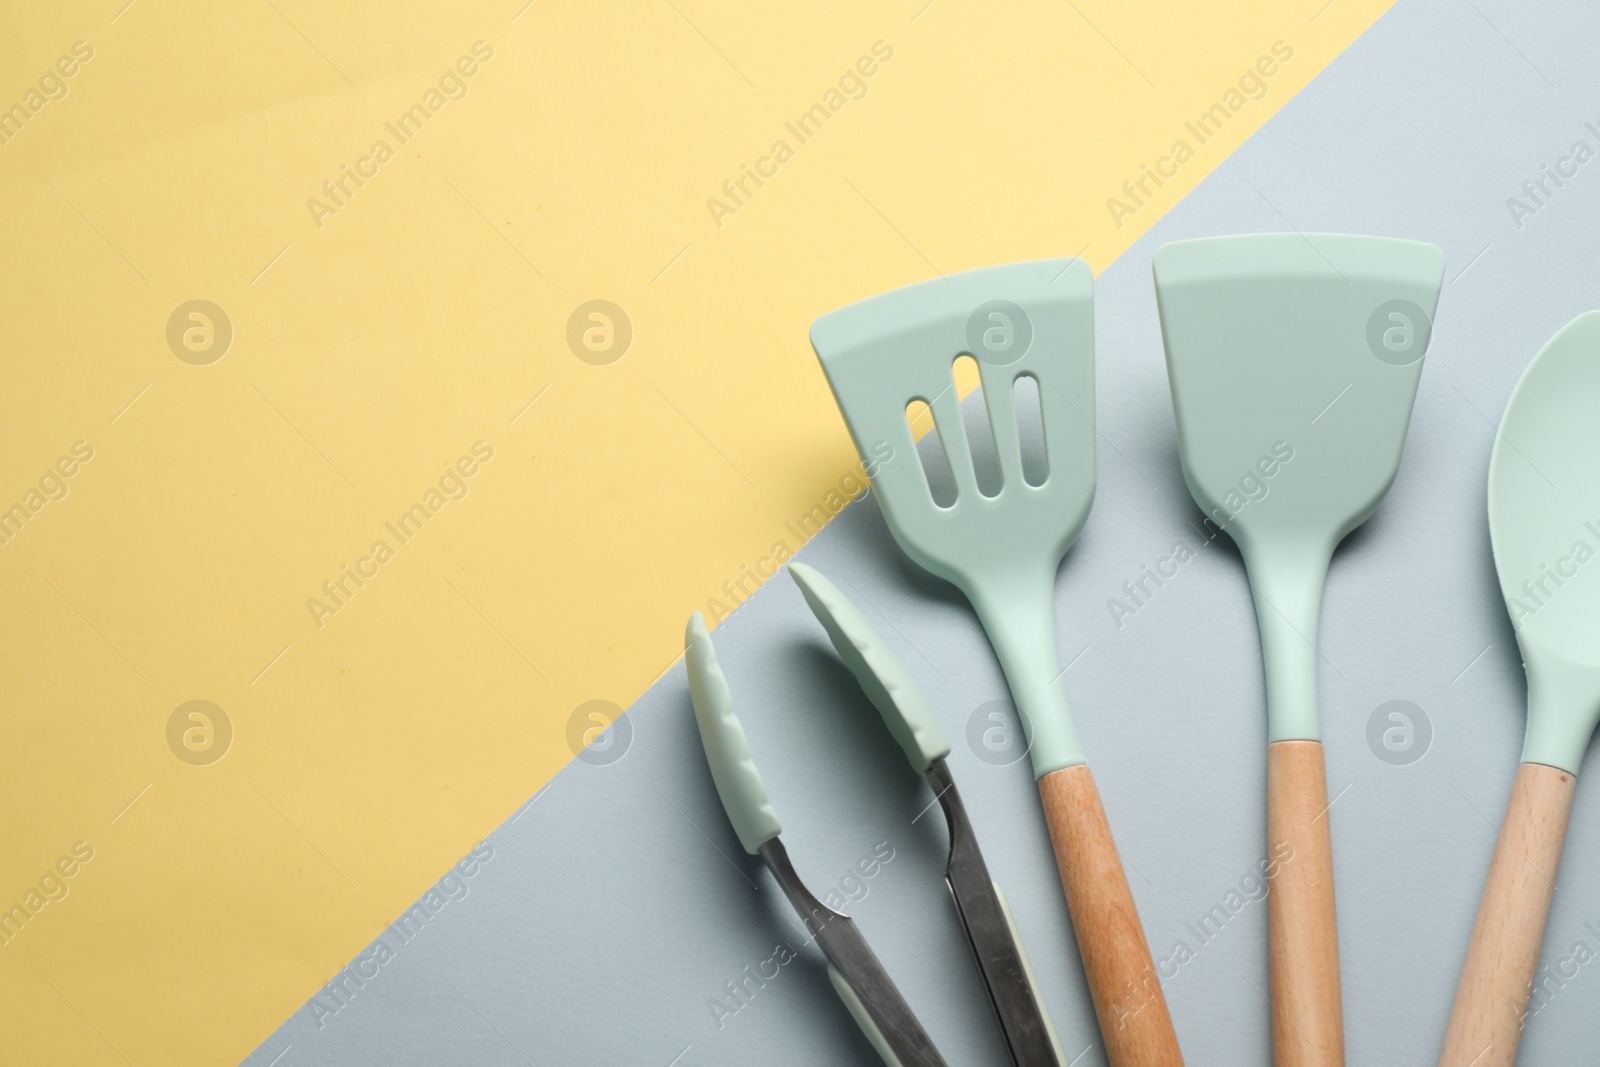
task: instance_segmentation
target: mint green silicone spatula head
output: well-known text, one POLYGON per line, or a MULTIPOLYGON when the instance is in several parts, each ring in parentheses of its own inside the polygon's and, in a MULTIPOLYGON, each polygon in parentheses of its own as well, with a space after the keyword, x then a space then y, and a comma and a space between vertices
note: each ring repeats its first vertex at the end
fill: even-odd
POLYGON ((1600 715, 1600 493, 1600 312, 1591 311, 1571 321, 1546 344, 1519 381, 1504 413, 1491 459, 1488 490, 1489 517, 1495 564, 1529 679, 1528 716, 1522 762, 1545 764, 1576 775, 1600 715))
POLYGON ((1219 237, 1167 244, 1154 255, 1154 273, 1184 476, 1192 495, 1212 524, 1228 531, 1242 551, 1254 592, 1264 651, 1268 696, 1269 740, 1318 739, 1315 642, 1322 587, 1334 546, 1372 513, 1396 476, 1443 273, 1443 254, 1430 244, 1376 237, 1292 233, 1219 237))
POLYGON ((887 292, 819 317, 810 336, 857 448, 875 462, 871 478, 887 522, 898 543, 919 565, 961 587, 980 616, 1003 667, 1030 743, 1036 776, 1084 761, 1058 685, 1052 599, 1056 568, 1083 526, 1094 495, 1092 274, 1079 259, 1054 259, 1003 265, 960 273, 887 292), (1002 479, 993 496, 981 492, 953 378, 953 362, 964 354, 975 357, 1002 479), (936 504, 905 415, 912 400, 928 405, 957 490, 949 507, 936 504), (1046 473, 1032 485, 1024 473, 1017 398, 1020 377, 1036 384, 1044 431, 1046 473))

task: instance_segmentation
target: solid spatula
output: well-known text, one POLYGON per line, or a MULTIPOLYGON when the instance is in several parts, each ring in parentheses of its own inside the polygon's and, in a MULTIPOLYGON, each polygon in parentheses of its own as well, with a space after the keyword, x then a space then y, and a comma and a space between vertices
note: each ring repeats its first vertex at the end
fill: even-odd
POLYGON ((1278 862, 1269 898, 1270 975, 1274 1062, 1278 1067, 1339 1067, 1343 1062, 1343 1035, 1327 796, 1317 703, 1317 629, 1324 580, 1335 545, 1373 513, 1397 472, 1442 277, 1443 254, 1430 244, 1362 236, 1273 234, 1204 239, 1167 244, 1154 255, 1154 273, 1184 476, 1208 522, 1227 531, 1242 551, 1262 639, 1267 695, 1269 856, 1278 862))
POLYGON ((913 561, 959 587, 972 603, 996 651, 1019 712, 1107 1055, 1113 1067, 1182 1064, 1176 1038, 1122 866, 1063 699, 1053 622, 1053 588, 1058 566, 1087 518, 1094 491, 1092 274, 1081 260, 1059 259, 1005 265, 957 274, 889 292, 824 315, 813 324, 811 338, 858 450, 873 461, 872 481, 892 534, 913 561), (964 354, 975 357, 1002 482, 991 496, 981 492, 953 378, 953 362, 964 354), (957 491, 953 505, 937 504, 905 416, 912 400, 928 404, 957 491), (1026 479, 1018 427, 1017 381, 1025 376, 1036 384, 1044 431, 1046 472, 1037 485, 1026 479))
POLYGON ((1528 677, 1528 709, 1524 748, 1481 900, 1439 1062, 1442 1067, 1509 1067, 1515 1061, 1581 761, 1600 715, 1600 563, 1593 562, 1600 551, 1600 417, 1600 312, 1590 311, 1573 320, 1548 342, 1524 373, 1504 412, 1489 468, 1488 509, 1495 562, 1528 677))

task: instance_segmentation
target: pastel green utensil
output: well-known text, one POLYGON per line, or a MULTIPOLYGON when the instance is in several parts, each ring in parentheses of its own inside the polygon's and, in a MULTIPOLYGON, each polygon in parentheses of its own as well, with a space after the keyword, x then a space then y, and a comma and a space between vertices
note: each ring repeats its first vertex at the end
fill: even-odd
POLYGON ((1057 568, 1085 522, 1095 492, 1092 274, 1081 260, 1056 259, 1004 265, 955 274, 885 293, 824 315, 812 324, 811 339, 897 542, 916 563, 959 587, 971 602, 992 642, 1019 711, 1107 1055, 1113 1067, 1181 1064, 1181 1055, 1124 872, 1062 695, 1054 630, 1053 591, 1057 568), (954 383, 953 364, 962 354, 975 357, 1002 484, 991 496, 981 491, 954 383), (905 416, 912 401, 928 404, 957 495, 950 507, 937 504, 905 416), (1024 471, 1017 398, 1020 378, 1036 386, 1047 472, 1030 482, 1024 471))
POLYGON ((810 892, 799 878, 779 837, 782 829, 750 753, 745 732, 734 711, 730 691, 700 613, 693 614, 686 627, 686 664, 695 717, 714 783, 725 810, 745 851, 761 857, 826 955, 831 984, 887 1067, 946 1067, 943 1059, 850 917, 832 910, 810 892))
POLYGON ((1521 759, 1476 918, 1439 1063, 1443 1067, 1509 1067, 1515 1061, 1581 763, 1600 715, 1600 562, 1600 434, 1600 311, 1589 311, 1570 322, 1549 341, 1525 371, 1504 412, 1489 468, 1488 509, 1495 563, 1528 677, 1527 725, 1521 759))
POLYGON ((902 748, 914 770, 923 775, 944 812, 950 831, 950 851, 944 875, 995 1011, 1013 1064, 1019 1067, 1065 1067, 1067 1062, 1042 1000, 1013 917, 1001 888, 992 881, 946 759, 951 748, 938 722, 905 668, 853 604, 823 574, 803 564, 793 562, 787 569, 835 647, 902 748))
POLYGON ((1184 241, 1164 246, 1154 255, 1154 274, 1184 477, 1207 522, 1230 533, 1243 555, 1261 633, 1267 690, 1269 860, 1277 865, 1268 902, 1274 1063, 1279 1067, 1339 1067, 1343 1062, 1343 1034, 1327 796, 1317 708, 1317 631, 1324 580, 1335 545, 1373 513, 1397 473, 1443 273, 1443 254, 1432 245, 1384 238, 1340 235, 1265 234, 1184 241))

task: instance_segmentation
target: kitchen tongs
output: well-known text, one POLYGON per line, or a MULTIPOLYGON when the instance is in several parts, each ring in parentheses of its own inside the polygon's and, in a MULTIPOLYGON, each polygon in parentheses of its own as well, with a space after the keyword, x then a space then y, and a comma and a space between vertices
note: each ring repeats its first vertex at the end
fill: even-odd
MULTIPOLYGON (((945 876, 1014 1064, 1030 1067, 1061 1067, 1066 1061, 1038 996, 1029 964, 1004 896, 991 879, 945 759, 951 749, 939 725, 904 670, 881 639, 835 587, 814 570, 795 563, 789 571, 915 769, 925 777, 945 813, 952 840, 945 876)), ((940 1054, 850 918, 823 905, 800 881, 779 838, 781 826, 769 802, 704 624, 698 614, 690 618, 687 634, 688 673, 697 722, 719 796, 745 850, 763 859, 828 959, 830 981, 871 1043, 890 1067, 944 1064, 940 1054)))

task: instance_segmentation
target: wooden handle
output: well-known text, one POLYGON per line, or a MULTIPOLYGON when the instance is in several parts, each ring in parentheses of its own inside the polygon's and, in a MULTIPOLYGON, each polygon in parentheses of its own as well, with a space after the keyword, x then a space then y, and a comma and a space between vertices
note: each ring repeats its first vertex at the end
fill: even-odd
POLYGON ((1570 773, 1540 764, 1524 763, 1519 768, 1499 836, 1461 974, 1440 1059, 1439 1067, 1511 1067, 1516 1056, 1560 858, 1576 781, 1570 773))
POLYGON ((1270 996, 1275 1067, 1342 1067, 1344 1060, 1341 992, 1327 792, 1322 744, 1318 741, 1288 740, 1268 745, 1268 909, 1270 996))
POLYGON ((1182 1067, 1182 1057, 1161 988, 1128 885, 1092 775, 1085 765, 1055 770, 1039 779, 1041 798, 1085 973, 1091 992, 1108 1061, 1114 1067, 1182 1067))

